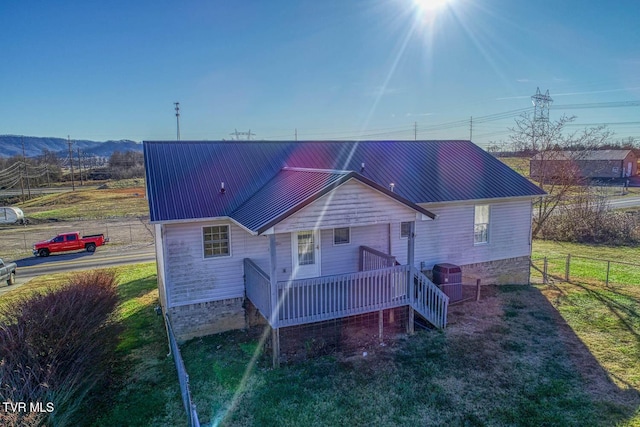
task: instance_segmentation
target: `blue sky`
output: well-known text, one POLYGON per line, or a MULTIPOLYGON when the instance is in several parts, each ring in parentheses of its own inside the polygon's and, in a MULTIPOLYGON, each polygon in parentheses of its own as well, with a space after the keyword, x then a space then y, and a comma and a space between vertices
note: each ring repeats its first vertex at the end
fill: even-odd
POLYGON ((240 1, 59 1, 0 1, 1 55, 0 133, 101 140, 114 139, 153 140, 177 137, 173 101, 181 102, 181 139, 226 139, 233 130, 254 132, 256 139, 294 139, 296 128, 300 139, 414 139, 414 122, 420 139, 469 139, 469 117, 474 116, 473 140, 483 146, 506 138, 507 129, 513 122, 513 115, 497 121, 482 118, 529 107, 537 86, 553 96, 552 119, 562 114, 577 115, 576 124, 611 123, 617 137, 640 137, 640 106, 601 108, 602 103, 640 101, 640 33, 638 26, 640 3, 636 0, 597 1, 583 0, 453 0, 436 12, 419 10, 413 0, 240 1))

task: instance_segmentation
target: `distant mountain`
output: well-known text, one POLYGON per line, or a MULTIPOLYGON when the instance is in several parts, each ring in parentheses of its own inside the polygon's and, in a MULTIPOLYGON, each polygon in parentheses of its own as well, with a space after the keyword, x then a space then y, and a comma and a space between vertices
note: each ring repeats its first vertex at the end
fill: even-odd
MULTIPOLYGON (((35 157, 41 154, 44 149, 55 152, 61 157, 68 157, 68 140, 61 138, 37 137, 9 135, 0 135, 0 157, 11 157, 15 155, 22 155, 22 141, 24 141, 25 155, 28 157, 35 157)), ((71 140, 73 144, 72 149, 75 155, 79 147, 84 155, 92 155, 104 157, 108 157, 115 151, 142 151, 142 144, 134 141, 129 140, 109 141, 101 142, 86 140, 71 140)))

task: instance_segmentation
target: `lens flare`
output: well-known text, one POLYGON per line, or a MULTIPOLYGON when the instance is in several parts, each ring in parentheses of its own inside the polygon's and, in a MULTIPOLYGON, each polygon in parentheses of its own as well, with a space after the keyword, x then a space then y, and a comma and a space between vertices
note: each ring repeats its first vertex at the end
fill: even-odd
POLYGON ((453 0, 413 0, 414 4, 419 11, 425 13, 429 13, 436 12, 446 7, 453 0))

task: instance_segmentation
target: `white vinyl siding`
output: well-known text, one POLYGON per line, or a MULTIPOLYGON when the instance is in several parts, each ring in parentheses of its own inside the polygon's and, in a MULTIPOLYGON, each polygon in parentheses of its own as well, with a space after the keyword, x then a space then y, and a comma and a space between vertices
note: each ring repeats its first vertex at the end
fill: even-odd
POLYGON ((155 249, 156 253, 156 258, 157 276, 160 302, 163 307, 167 308, 167 301, 165 277, 164 246, 163 241, 164 227, 160 224, 155 224, 154 227, 155 249))
MULTIPOLYGON (((389 245, 388 237, 389 227, 387 223, 368 226, 351 228, 350 236, 352 244, 346 245, 333 245, 333 229, 321 230, 320 237, 322 253, 321 260, 321 275, 330 275, 357 272, 359 260, 359 247, 362 245, 371 247, 387 254, 389 245)), ((291 242, 291 233, 276 234, 277 281, 284 281, 289 280, 292 269, 291 242)), ((267 263, 263 270, 268 273, 269 269, 267 258, 267 263)))
POLYGON ((368 246, 385 253, 388 253, 388 224, 377 224, 368 226, 351 228, 351 244, 347 245, 332 245, 333 235, 332 230, 321 230, 322 253, 321 266, 322 275, 330 275, 357 272, 359 265, 359 246, 368 246))
MULTIPOLYGON (((447 262, 462 265, 531 255, 530 241, 531 225, 531 200, 523 200, 491 202, 490 237, 488 244, 473 245, 475 210, 475 204, 422 204, 423 207, 439 216, 435 221, 416 221, 415 261, 418 268, 423 261, 428 269, 436 263, 447 262), (466 227, 460 226, 467 223, 466 227)), ((394 254, 403 253, 404 257, 401 262, 406 259, 406 239, 394 246, 394 254)))
POLYGON ((390 197, 356 180, 352 179, 341 185, 330 193, 322 197, 274 226, 274 231, 278 233, 316 229, 331 229, 336 228, 364 226, 383 223, 406 221, 414 221, 417 213, 412 209, 390 197))
MULTIPOLYGON (((165 231, 163 238, 164 245, 165 281, 167 292, 168 306, 173 306, 240 297, 244 296, 243 258, 251 258, 265 272, 269 273, 269 238, 264 236, 253 236, 233 223, 209 221, 197 223, 167 224, 163 226, 165 231), (203 226, 228 225, 231 238, 229 243, 231 256, 203 258, 203 226)), ((281 251, 290 255, 290 248, 281 251)))

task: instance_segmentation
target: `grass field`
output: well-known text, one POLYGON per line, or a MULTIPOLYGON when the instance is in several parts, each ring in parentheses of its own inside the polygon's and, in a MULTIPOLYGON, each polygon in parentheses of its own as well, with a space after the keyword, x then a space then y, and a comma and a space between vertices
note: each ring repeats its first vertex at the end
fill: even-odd
MULTIPOLYGON (((161 316, 156 315, 154 308, 158 303, 158 296, 155 263, 120 267, 116 269, 119 279, 119 291, 121 302, 118 309, 117 318, 124 328, 118 348, 116 374, 109 388, 102 390, 89 407, 84 408, 81 425, 92 426, 178 426, 186 424, 177 377, 172 357, 167 357, 168 350, 167 341, 163 320, 161 316)), ((0 297, 0 304, 10 304, 17 298, 25 297, 34 292, 42 292, 65 283, 70 274, 55 274, 40 277, 19 288, 0 297)))
POLYGON ((65 221, 81 219, 95 219, 125 217, 139 217, 148 215, 148 205, 145 197, 144 180, 125 180, 106 183, 107 188, 98 189, 94 186, 86 187, 76 187, 76 191, 41 195, 25 202, 15 205, 24 211, 26 217, 32 220, 50 220, 65 221))
MULTIPOLYGON (((506 286, 486 288, 482 301, 450 307, 449 326, 444 332, 426 331, 368 350, 366 357, 360 353, 336 354, 272 369, 270 359, 261 353, 256 332, 236 331, 189 341, 181 348, 202 425, 279 425, 482 426, 640 426, 640 287, 638 283, 607 288, 577 280, 573 283, 556 283, 544 286, 506 286)), ((172 359, 167 357, 166 335, 161 318, 152 311, 158 299, 154 263, 120 269, 120 320, 126 326, 118 352, 122 361, 112 387, 104 392, 103 404, 86 409, 86 425, 177 426, 186 423, 172 359)), ((633 259, 635 249, 572 245, 535 241, 534 254, 558 254, 569 251, 621 259, 633 259)), ((35 289, 64 280, 59 274, 25 285, 35 289)), ((10 293, 0 298, 0 304, 9 303, 15 294, 10 293)))
POLYGON ((529 177, 529 171, 530 167, 529 158, 523 157, 498 157, 498 159, 513 169, 520 174, 526 177, 529 177))
MULTIPOLYGON (((455 425, 486 426, 501 425, 548 426, 640 426, 640 285, 636 283, 609 289, 577 282, 534 287, 504 286, 495 288, 480 302, 451 307, 448 328, 444 332, 422 331, 407 339, 371 350, 366 357, 356 354, 327 356, 272 370, 269 359, 260 354, 252 367, 251 360, 258 348, 257 336, 244 332, 233 332, 191 341, 182 348, 202 423, 228 425, 368 425, 455 425)), ((535 254, 558 253, 567 250, 621 259, 633 259, 637 249, 595 247, 536 242, 535 254)))

